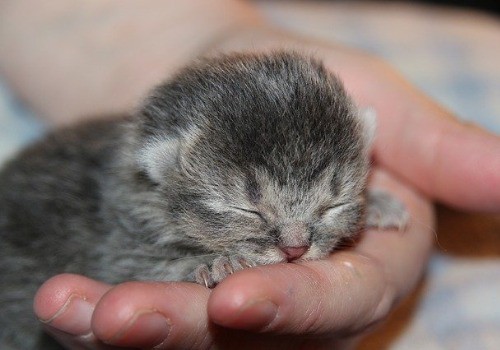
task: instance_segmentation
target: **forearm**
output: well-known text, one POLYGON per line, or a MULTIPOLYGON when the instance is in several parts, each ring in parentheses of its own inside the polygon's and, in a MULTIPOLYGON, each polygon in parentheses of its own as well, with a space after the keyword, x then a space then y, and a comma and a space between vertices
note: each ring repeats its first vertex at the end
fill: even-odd
POLYGON ((82 117, 128 110, 134 106, 151 86, 211 47, 214 43, 242 27, 252 26, 260 21, 259 13, 244 2, 232 0, 139 1, 129 0, 115 1, 111 0, 75 1, 54 0, 48 4, 33 0, 17 0, 0 2, 0 71, 14 91, 39 114, 56 123, 67 123, 82 117))

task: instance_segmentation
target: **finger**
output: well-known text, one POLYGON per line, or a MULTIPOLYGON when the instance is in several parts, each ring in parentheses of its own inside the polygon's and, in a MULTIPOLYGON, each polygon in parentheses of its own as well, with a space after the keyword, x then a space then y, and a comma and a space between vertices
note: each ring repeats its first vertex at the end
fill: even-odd
MULTIPOLYGON (((284 43, 291 48, 312 53, 322 59, 327 67, 340 76, 349 92, 361 106, 374 108, 378 116, 378 130, 375 145, 376 160, 393 172, 414 185, 428 196, 463 209, 489 211, 498 211, 500 205, 500 138, 485 131, 460 123, 448 112, 412 86, 393 69, 381 60, 355 49, 323 42, 305 41, 295 36, 273 31, 262 34, 253 33, 257 38, 252 45, 254 49, 282 48, 284 43)), ((221 48, 226 49, 243 49, 248 46, 248 40, 242 40, 241 34, 236 40, 229 38, 221 48)))
POLYGON ((500 138, 481 129, 458 122, 451 114, 422 93, 414 88, 393 70, 384 63, 371 57, 340 50, 336 55, 327 54, 327 64, 341 76, 348 89, 361 105, 374 107, 378 115, 378 130, 375 145, 375 155, 378 162, 416 186, 426 194, 445 203, 468 210, 498 211, 500 204, 500 138))
POLYGON ((303 350, 307 349, 316 350, 350 350, 355 349, 361 337, 305 337, 302 335, 297 335, 283 334, 279 335, 268 333, 258 333, 237 330, 219 327, 213 332, 214 338, 215 348, 222 350, 232 350, 236 349, 241 350, 252 350, 256 349, 263 350, 274 350, 278 349, 295 350, 303 350))
POLYGON ((363 330, 385 317, 396 301, 413 287, 421 274, 432 243, 432 209, 426 200, 415 193, 405 188, 389 177, 385 177, 383 185, 388 186, 404 200, 411 212, 412 218, 405 233, 391 232, 369 232, 362 240, 359 248, 335 253, 327 260, 317 261, 300 264, 285 264, 265 266, 241 271, 225 280, 213 291, 208 304, 208 315, 213 322, 224 327, 278 334, 286 333, 330 336, 334 334, 352 334, 363 330), (384 244, 378 244, 379 239, 383 240, 384 244))
POLYGON ((415 185, 428 195, 447 204, 467 210, 498 211, 500 206, 500 138, 478 128, 459 123, 440 107, 423 103, 411 105, 408 100, 408 110, 403 112, 406 118, 402 118, 394 112, 385 111, 385 116, 380 118, 380 132, 377 136, 375 147, 377 161, 415 185))
POLYGON ((104 344, 129 348, 188 349, 210 349, 215 345, 218 349, 307 349, 332 349, 351 349, 355 339, 315 339, 291 338, 287 336, 256 335, 252 333, 236 331, 217 327, 209 323, 206 311, 206 305, 210 291, 198 285, 187 283, 128 282, 118 286, 109 291, 98 304, 94 312, 93 327, 94 333, 104 344))
POLYGON ((55 338, 62 344, 69 348, 75 349, 80 348, 98 348, 99 346, 92 334, 91 329, 91 320, 95 305, 99 300, 112 286, 82 276, 70 274, 60 274, 46 281, 38 290, 34 300, 34 310, 36 315, 44 325, 45 330, 55 338))
POLYGON ((132 282, 128 282, 117 286, 104 295, 96 307, 92 322, 92 328, 96 337, 105 343, 116 346, 136 348, 151 348, 156 346, 163 349, 182 349, 186 348, 199 349, 206 349, 210 347, 212 340, 208 331, 206 305, 210 291, 199 285, 187 283, 132 282))
POLYGON ((405 206, 410 214, 410 225, 406 231, 382 230, 368 230, 363 233, 355 248, 357 253, 380 262, 391 286, 396 292, 395 296, 396 300, 409 293, 414 287, 419 279, 431 252, 435 238, 435 221, 433 207, 423 198, 408 188, 394 182, 393 178, 386 172, 378 170, 372 176, 369 186, 372 187, 385 189, 404 201, 405 206), (415 200, 410 200, 413 195, 415 200))

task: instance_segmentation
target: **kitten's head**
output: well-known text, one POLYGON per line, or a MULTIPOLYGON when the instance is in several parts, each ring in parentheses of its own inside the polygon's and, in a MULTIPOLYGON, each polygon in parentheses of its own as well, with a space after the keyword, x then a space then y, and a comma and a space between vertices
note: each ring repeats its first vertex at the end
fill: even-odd
POLYGON ((324 257, 343 239, 351 236, 359 230, 364 208, 364 192, 367 174, 369 141, 372 127, 362 119, 338 80, 316 60, 291 53, 282 53, 266 55, 231 55, 205 60, 183 71, 172 80, 156 89, 141 110, 139 163, 164 196, 179 231, 192 238, 194 242, 213 252, 223 254, 239 254, 261 264, 301 259, 308 260, 324 257))

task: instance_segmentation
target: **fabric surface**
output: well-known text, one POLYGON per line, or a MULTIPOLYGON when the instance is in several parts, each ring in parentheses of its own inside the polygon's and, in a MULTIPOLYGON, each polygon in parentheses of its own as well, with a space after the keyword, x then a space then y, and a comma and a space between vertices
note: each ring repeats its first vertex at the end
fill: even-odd
POLYGON ((20 147, 42 135, 46 128, 42 121, 36 119, 34 115, 9 91, 6 85, 0 78, 0 163, 12 156, 16 153, 20 147))
MULTIPOLYGON (((404 5, 349 2, 265 2, 258 3, 263 11, 274 23, 294 31, 327 40, 338 41, 376 53, 391 62, 412 82, 465 120, 477 123, 500 134, 500 23, 497 19, 472 12, 404 5)), ((500 349, 500 253, 472 257, 446 252, 439 248, 433 258, 425 282, 413 296, 407 312, 396 313, 388 325, 360 346, 364 349, 500 349)), ((40 136, 47 129, 8 90, 6 84, 0 82, 0 161, 9 157, 22 145, 40 136)), ((490 230, 496 230, 500 221, 496 221, 490 230)), ((478 235, 483 230, 479 224, 478 235)))

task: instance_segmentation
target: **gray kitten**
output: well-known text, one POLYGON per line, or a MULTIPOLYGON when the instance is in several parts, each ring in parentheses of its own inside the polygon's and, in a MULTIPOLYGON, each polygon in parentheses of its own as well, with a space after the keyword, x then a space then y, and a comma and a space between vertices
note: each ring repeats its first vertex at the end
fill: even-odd
POLYGON ((366 192, 370 144, 374 131, 374 117, 360 113, 344 90, 340 81, 316 60, 293 53, 279 52, 266 55, 234 54, 201 61, 154 90, 134 117, 90 123, 55 132, 24 151, 4 168, 0 175, 0 310, 0 348, 40 348, 33 331, 36 323, 31 310, 32 296, 43 281, 56 274, 64 272, 78 273, 112 283, 130 280, 189 280, 212 287, 236 270, 257 265, 309 260, 324 258, 342 242, 353 237, 366 226, 403 228, 408 214, 399 202, 384 194, 366 192))

